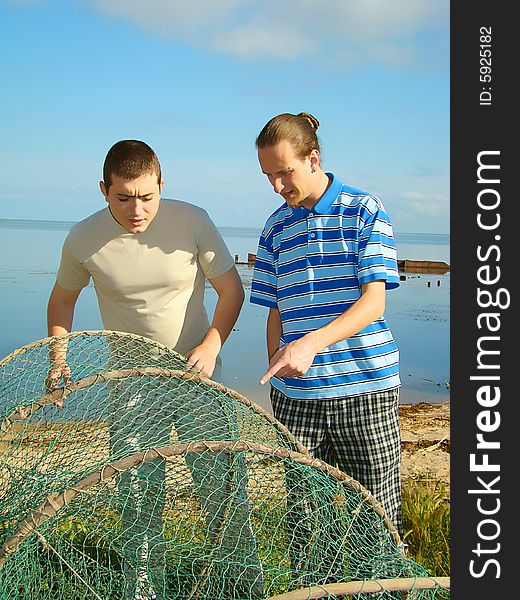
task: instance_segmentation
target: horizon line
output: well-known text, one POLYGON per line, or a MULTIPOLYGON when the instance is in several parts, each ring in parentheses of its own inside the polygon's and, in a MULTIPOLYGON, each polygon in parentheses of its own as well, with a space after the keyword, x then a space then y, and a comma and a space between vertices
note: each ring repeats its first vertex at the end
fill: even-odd
MULTIPOLYGON (((0 218, 0 223, 6 221, 12 221, 40 223, 59 223, 75 225, 81 221, 82 219, 78 221, 74 221, 55 219, 33 219, 12 217, 10 218, 0 218)), ((446 235, 450 236, 451 232, 432 232, 410 231, 399 231, 395 230, 395 233, 399 235, 408 234, 433 235, 446 235)), ((262 227, 239 225, 231 225, 215 224, 217 228, 222 228, 251 229, 262 231, 262 227)))

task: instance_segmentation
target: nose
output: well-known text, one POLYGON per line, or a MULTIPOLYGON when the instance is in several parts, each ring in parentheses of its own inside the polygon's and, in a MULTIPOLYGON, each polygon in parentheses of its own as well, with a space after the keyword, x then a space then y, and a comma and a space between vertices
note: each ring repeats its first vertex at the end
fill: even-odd
POLYGON ((275 192, 275 193, 280 194, 281 192, 284 188, 281 177, 275 177, 277 178, 272 178, 271 183, 275 192))
POLYGON ((131 200, 131 204, 130 206, 132 215, 139 215, 142 211, 142 202, 140 198, 136 198, 131 200))

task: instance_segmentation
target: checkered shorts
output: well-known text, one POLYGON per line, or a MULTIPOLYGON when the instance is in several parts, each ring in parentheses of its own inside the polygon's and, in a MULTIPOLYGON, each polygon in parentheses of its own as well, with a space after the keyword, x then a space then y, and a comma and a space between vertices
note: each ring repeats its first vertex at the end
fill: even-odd
POLYGON ((312 456, 338 468, 355 479, 371 492, 379 502, 402 537, 400 462, 401 458, 399 418, 398 412, 399 388, 358 396, 329 399, 309 400, 291 399, 271 386, 271 400, 274 416, 290 430, 309 450, 312 456))

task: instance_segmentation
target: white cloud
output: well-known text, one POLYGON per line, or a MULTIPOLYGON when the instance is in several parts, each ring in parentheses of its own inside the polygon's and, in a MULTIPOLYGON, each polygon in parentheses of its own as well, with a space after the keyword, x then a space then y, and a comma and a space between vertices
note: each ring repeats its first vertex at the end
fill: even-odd
POLYGON ((424 217, 430 217, 434 218, 443 216, 449 207, 449 198, 441 194, 437 194, 424 192, 407 192, 403 194, 403 198, 407 201, 406 204, 407 208, 414 214, 424 217))
POLYGON ((261 3, 250 0, 150 0, 88 0, 99 13, 116 18, 123 18, 150 32, 174 40, 228 53, 247 59, 265 57, 288 59, 309 56, 320 64, 326 60, 337 63, 340 58, 346 64, 355 65, 368 60, 396 66, 412 64, 419 54, 417 36, 423 32, 442 30, 448 36, 449 0, 328 0, 284 0, 265 0, 261 3))
POLYGON ((115 17, 122 17, 152 32, 174 38, 189 38, 200 34, 209 29, 222 26, 245 4, 244 0, 192 0, 187 2, 183 0, 148 0, 144 2, 140 0, 89 0, 95 9, 100 13, 115 17))
POLYGON ((412 165, 408 173, 410 176, 420 178, 434 178, 439 177, 443 175, 443 171, 441 169, 432 167, 428 167, 420 165, 412 165))
POLYGON ((335 18, 335 22, 347 27, 349 34, 360 40, 378 39, 382 40, 415 34, 417 31, 429 26, 447 21, 449 14, 449 3, 444 0, 346 0, 326 0, 321 4, 329 14, 331 18, 335 18))
POLYGON ((240 27, 232 31, 222 31, 215 35, 213 44, 216 49, 245 58, 259 58, 265 56, 277 57, 284 59, 293 59, 310 53, 315 47, 314 43, 309 41, 297 31, 280 31, 273 27, 267 27, 259 23, 251 23, 240 27))

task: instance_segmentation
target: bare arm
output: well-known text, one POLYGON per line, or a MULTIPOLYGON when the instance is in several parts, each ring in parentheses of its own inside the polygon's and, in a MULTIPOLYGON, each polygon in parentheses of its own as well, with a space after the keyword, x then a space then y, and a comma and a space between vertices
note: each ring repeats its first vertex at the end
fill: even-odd
MULTIPOLYGON (((75 306, 81 290, 70 291, 65 289, 56 283, 51 293, 48 304, 47 313, 48 336, 61 336, 71 331, 75 306)), ((61 379, 65 385, 70 379, 70 369, 66 361, 67 346, 66 342, 56 340, 49 343, 49 353, 50 367, 46 381, 47 392, 57 388, 61 379)), ((61 408, 61 402, 57 405, 61 408)))
POLYGON ((267 323, 266 338, 267 336, 267 343, 268 361, 270 361, 279 348, 281 333, 281 322, 279 310, 274 308, 270 308, 267 323))
POLYGON ((81 290, 70 291, 62 287, 56 282, 51 293, 48 304, 47 314, 48 336, 55 336, 63 335, 71 330, 75 306, 81 290))
POLYGON ((240 312, 245 296, 241 280, 235 267, 233 267, 224 274, 216 278, 210 279, 210 283, 218 295, 217 303, 210 327, 203 341, 200 345, 186 353, 188 364, 192 366, 204 376, 211 377, 213 373, 218 353, 231 332, 240 312))
POLYGON ((297 377, 305 374, 310 367, 317 353, 330 345, 349 338, 363 329, 382 315, 385 308, 385 281, 374 281, 363 285, 361 297, 345 312, 323 327, 307 334, 281 348, 271 357, 268 370, 259 381, 264 384, 274 375, 281 377, 297 377))

